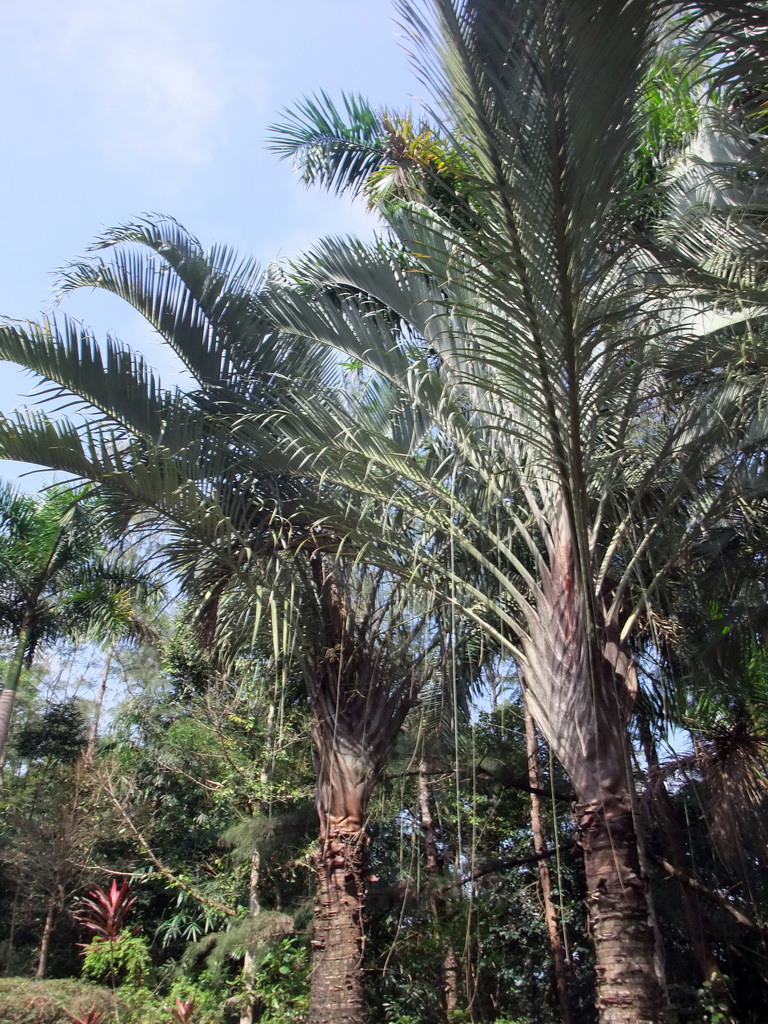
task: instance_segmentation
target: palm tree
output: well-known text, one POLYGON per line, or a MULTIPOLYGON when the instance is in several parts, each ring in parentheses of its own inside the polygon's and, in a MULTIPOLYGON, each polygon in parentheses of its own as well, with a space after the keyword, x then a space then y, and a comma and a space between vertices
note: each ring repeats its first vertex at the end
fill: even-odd
POLYGON ((364 1014, 362 963, 367 803, 394 738, 430 673, 435 635, 426 629, 429 611, 418 610, 400 579, 404 564, 382 550, 369 566, 359 556, 362 542, 376 543, 380 530, 373 517, 387 517, 387 509, 310 480, 280 427, 281 408, 289 406, 296 392, 323 393, 341 374, 336 356, 309 342, 287 345, 264 316, 258 270, 223 248, 204 253, 198 242, 172 220, 149 220, 110 232, 103 242, 111 254, 74 265, 63 273, 63 288, 98 287, 123 297, 142 313, 181 358, 194 383, 187 391, 165 391, 138 354, 109 340, 104 354, 88 331, 68 320, 0 328, 0 352, 24 364, 68 394, 79 396, 93 415, 85 433, 69 423, 21 413, 0 425, 2 457, 31 459, 91 481, 114 520, 152 537, 155 559, 176 576, 196 606, 198 622, 226 666, 248 650, 266 621, 272 623, 277 658, 295 657, 303 670, 312 711, 317 773, 316 800, 320 826, 316 865, 318 882, 310 1020, 315 1024, 362 1021, 364 1014), (347 554, 342 544, 351 520, 357 521, 356 546, 347 554))
MULTIPOLYGON (((398 247, 330 241, 316 248, 301 265, 302 289, 276 288, 272 309, 282 328, 338 347, 370 373, 393 410, 406 405, 443 440, 445 463, 427 467, 419 449, 425 435, 404 441, 329 395, 321 418, 316 397, 283 423, 318 474, 397 503, 405 515, 450 534, 455 551, 479 565, 495 585, 486 591, 454 568, 447 573, 446 592, 518 661, 535 721, 571 777, 587 873, 588 903, 598 962, 598 1001, 602 1021, 658 1021, 662 1011, 643 876, 637 853, 627 726, 637 686, 631 642, 681 551, 717 521, 738 487, 760 488, 750 453, 764 441, 758 389, 743 390, 737 352, 745 340, 728 311, 739 295, 762 301, 758 270, 765 239, 739 212, 750 198, 738 184, 741 155, 719 166, 720 209, 704 206, 682 172, 662 235, 637 234, 631 160, 640 126, 634 116, 643 77, 657 49, 660 3, 588 4, 567 0, 500 0, 491 4, 434 0, 423 13, 407 2, 400 5, 412 33, 421 72, 438 100, 437 122, 463 161, 463 219, 414 196, 382 210, 398 247), (751 270, 740 262, 738 245, 751 246, 751 270), (738 220, 741 239, 726 230, 738 220)), ((752 338, 741 366, 760 364, 759 339, 752 338)))
POLYGON ((41 499, 30 497, 5 484, 0 489, 0 630, 14 640, 14 651, 0 696, 0 761, 4 754, 16 693, 24 664, 30 665, 39 647, 48 645, 63 637, 96 639, 145 638, 152 633, 135 610, 137 600, 146 602, 156 589, 145 573, 104 553, 99 507, 86 495, 64 487, 51 488, 41 499))

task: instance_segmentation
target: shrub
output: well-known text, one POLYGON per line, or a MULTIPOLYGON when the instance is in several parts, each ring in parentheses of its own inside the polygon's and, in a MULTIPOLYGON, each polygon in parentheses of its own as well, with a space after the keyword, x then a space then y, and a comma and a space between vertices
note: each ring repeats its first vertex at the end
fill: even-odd
POLYGON ((103 1010, 106 1021, 111 1021, 114 1014, 114 1004, 112 992, 107 988, 92 985, 70 979, 36 981, 25 978, 0 978, 0 1024, 72 1024, 66 1010, 88 1010, 95 1003, 98 1009, 103 1010))
POLYGON ((112 981, 116 983, 127 983, 133 987, 140 987, 151 967, 151 960, 146 940, 141 936, 137 936, 125 931, 112 940, 103 939, 98 937, 83 949, 84 958, 82 971, 84 976, 94 981, 112 981))

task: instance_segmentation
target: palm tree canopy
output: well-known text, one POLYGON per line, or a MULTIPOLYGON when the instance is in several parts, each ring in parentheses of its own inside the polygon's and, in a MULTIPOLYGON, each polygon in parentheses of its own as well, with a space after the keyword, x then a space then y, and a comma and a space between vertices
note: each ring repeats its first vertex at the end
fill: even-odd
POLYGON ((151 636, 152 631, 137 611, 137 603, 145 603, 157 595, 157 588, 149 576, 127 561, 121 561, 105 551, 101 511, 94 499, 65 487, 50 488, 42 498, 29 497, 6 484, 0 488, 0 629, 17 638, 25 627, 30 630, 24 657, 30 664, 39 645, 52 643, 63 636, 100 641, 151 636))
POLYGON ((762 388, 744 370, 762 364, 761 337, 749 325, 764 315, 764 295, 758 280, 766 249, 757 218, 762 149, 746 144, 746 128, 724 115, 709 137, 730 140, 727 157, 687 156, 667 182, 667 213, 656 232, 638 231, 636 175, 632 160, 642 125, 637 115, 643 81, 659 50, 658 4, 503 3, 437 1, 424 6, 401 5, 424 76, 436 99, 435 124, 461 158, 466 219, 458 222, 423 196, 384 211, 399 248, 331 239, 314 248, 298 269, 299 290, 276 284, 270 302, 282 329, 337 347, 369 373, 369 386, 390 417, 342 407, 335 395, 298 401, 283 426, 318 474, 395 501, 414 518, 451 531, 455 542, 496 582, 491 592, 455 575, 455 595, 525 666, 540 724, 551 743, 564 723, 578 719, 572 700, 591 708, 591 698, 571 684, 553 685, 565 666, 561 640, 582 628, 597 646, 566 673, 589 681, 608 635, 624 646, 683 548, 715 522, 739 489, 759 497, 762 487, 750 454, 763 444, 762 388), (405 407, 422 429, 407 435, 394 429, 394 411, 405 407), (566 584, 574 589, 569 626, 555 593, 566 584), (482 533, 491 540, 492 556, 476 544, 482 533), (724 201, 706 202, 716 187, 724 201))

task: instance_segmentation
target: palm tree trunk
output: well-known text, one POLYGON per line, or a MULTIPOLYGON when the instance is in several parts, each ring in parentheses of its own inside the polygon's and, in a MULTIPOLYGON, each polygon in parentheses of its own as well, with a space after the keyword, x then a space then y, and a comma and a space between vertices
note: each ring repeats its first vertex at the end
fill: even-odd
POLYGON ((31 633, 31 621, 25 615, 18 638, 16 648, 0 697, 0 767, 4 764, 5 752, 16 694, 31 633))
POLYGON ((617 622, 592 621, 599 613, 581 591, 568 533, 561 523, 550 554, 551 571, 543 572, 535 613, 529 617, 530 635, 524 640, 526 699, 536 723, 572 780, 576 796, 575 815, 585 862, 589 922, 596 955, 596 990, 600 1024, 662 1024, 664 1003, 656 969, 654 935, 650 920, 646 875, 641 869, 633 815, 633 782, 626 758, 629 741, 627 725, 634 695, 631 662, 617 622))
MULTIPOLYGON (((568 986, 567 967, 558 927, 557 915, 552 895, 551 877, 547 860, 543 857, 538 863, 540 886, 544 908, 557 997, 560 1006, 563 1024, 571 1024, 572 1018, 568 986)), ((527 706, 525 706, 525 721, 529 782, 531 789, 531 822, 534 850, 538 854, 544 854, 545 846, 541 815, 541 800, 538 792, 542 789, 542 777, 539 764, 539 747, 533 718, 527 706)))
POLYGON ((640 869, 631 805, 628 797, 609 801, 602 799, 576 804, 576 816, 585 865, 590 929, 596 952, 597 1003, 601 1024, 659 1024, 662 1018, 662 1001, 653 958, 653 933, 649 918, 645 881, 640 869))
POLYGON ((315 860, 318 889, 312 945, 313 951, 310 1002, 307 1024, 363 1024, 365 1017, 362 962, 364 947, 363 919, 365 900, 365 854, 367 839, 363 826, 367 800, 366 785, 362 785, 355 758, 340 756, 338 752, 321 751, 317 793, 320 822, 319 848, 315 860))
MULTIPOLYGON (((613 679, 602 678, 603 698, 594 702, 590 711, 593 742, 589 744, 589 768, 580 771, 573 758, 567 766, 576 790, 575 816, 584 857, 590 930, 596 954, 596 987, 600 1024, 660 1024, 664 1019, 664 997, 657 970, 655 937, 650 910, 647 874, 642 870, 634 817, 634 782, 628 770, 625 751, 629 741, 622 708, 616 699, 613 679)), ((604 665, 615 665, 613 657, 605 659, 604 665)), ((588 724, 583 720, 578 724, 583 728, 588 724)))
POLYGON ((316 802, 320 831, 315 864, 318 886, 313 939, 313 963, 307 1024, 363 1024, 365 1017, 363 986, 364 927, 367 837, 364 829, 369 797, 383 770, 386 757, 412 703, 412 680, 392 680, 385 677, 386 643, 383 647, 367 633, 367 621, 355 629, 354 609, 350 607, 335 564, 324 565, 320 551, 312 553, 308 562, 321 610, 319 625, 322 643, 314 660, 303 663, 313 715, 313 737, 316 767, 316 802))

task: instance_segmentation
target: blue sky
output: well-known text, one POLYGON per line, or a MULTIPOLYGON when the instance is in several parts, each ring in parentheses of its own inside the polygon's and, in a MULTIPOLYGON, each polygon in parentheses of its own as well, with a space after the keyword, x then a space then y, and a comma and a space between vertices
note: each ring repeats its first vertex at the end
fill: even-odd
MULTIPOLYGON (((266 261, 298 252, 323 234, 366 231, 365 211, 301 186, 289 167, 264 147, 268 126, 287 105, 320 88, 337 97, 341 90, 360 92, 376 104, 403 110, 421 90, 401 46, 403 34, 389 0, 266 3, 262 0, 11 0, 0 7, 3 138, 7 147, 0 168, 0 314, 23 320, 50 308, 54 269, 83 254, 88 243, 105 228, 150 211, 172 214, 205 243, 224 242, 266 261)), ((109 330, 143 350, 162 372, 169 369, 147 330, 116 299, 78 293, 63 308, 101 332, 109 330)), ((0 407, 5 413, 23 403, 31 382, 6 365, 0 376, 0 407)), ((24 487, 39 487, 38 476, 21 481, 24 487)))

